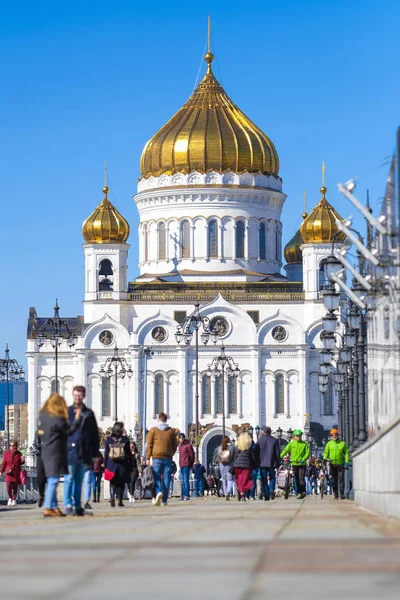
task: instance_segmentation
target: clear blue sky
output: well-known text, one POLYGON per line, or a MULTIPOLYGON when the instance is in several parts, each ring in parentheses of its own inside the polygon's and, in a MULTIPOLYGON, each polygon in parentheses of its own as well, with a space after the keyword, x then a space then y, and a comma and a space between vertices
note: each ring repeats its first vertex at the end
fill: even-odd
POLYGON ((8 340, 13 356, 23 361, 26 344, 26 329, 29 306, 35 306, 40 315, 51 315, 56 296, 64 316, 82 314, 84 283, 81 224, 102 198, 103 160, 108 161, 112 200, 131 224, 130 280, 137 276, 137 211, 132 199, 136 189, 141 151, 146 141, 170 118, 192 92, 205 44, 208 12, 212 18, 212 49, 216 55, 215 72, 231 98, 274 141, 280 157, 284 190, 288 196, 283 213, 285 243, 300 225, 304 188, 308 193, 309 210, 319 201, 321 160, 325 160, 328 198, 344 218, 355 213, 352 206, 336 192, 336 182, 360 175, 358 194, 362 200, 368 186, 374 211, 378 212, 389 167, 379 167, 394 148, 395 130, 400 121, 399 34, 400 10, 398 2, 368 0, 323 2, 315 0, 247 3, 234 1, 153 3, 60 0, 49 1, 2 3, 0 45, 2 90, 0 96, 1 142, 0 151, 2 207, 0 244, 3 268, 1 302, 0 350, 8 340))

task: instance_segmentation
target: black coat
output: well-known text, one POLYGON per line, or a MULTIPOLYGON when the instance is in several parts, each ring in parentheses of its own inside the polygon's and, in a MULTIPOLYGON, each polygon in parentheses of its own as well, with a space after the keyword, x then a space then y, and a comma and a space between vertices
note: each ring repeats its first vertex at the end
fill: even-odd
POLYGON ((267 467, 277 468, 280 462, 280 456, 279 443, 277 439, 268 434, 263 434, 259 439, 257 443, 259 453, 260 461, 260 468, 267 467))
POLYGON ((125 436, 118 439, 114 437, 110 436, 106 438, 104 456, 105 468, 115 474, 115 478, 111 482, 112 485, 122 486, 126 483, 129 483, 131 470, 132 470, 132 453, 130 447, 130 440, 125 436), (110 445, 117 442, 124 444, 125 455, 125 459, 116 461, 112 460, 109 456, 110 450, 110 445))
POLYGON ((43 463, 46 477, 59 477, 60 475, 68 473, 67 446, 68 435, 71 435, 81 424, 82 417, 74 421, 71 426, 65 418, 55 416, 45 411, 40 413, 38 424, 38 429, 37 434, 40 438, 41 456, 43 463))
MULTIPOLYGON (((99 432, 94 412, 84 404, 82 406, 82 416, 79 428, 75 428, 72 434, 70 434, 68 441, 68 464, 82 464, 91 465, 93 458, 97 456, 99 451, 99 432)), ((72 424, 75 417, 75 409, 73 405, 68 407, 69 422, 72 424)))
POLYGON ((257 453, 255 447, 250 447, 249 449, 241 451, 234 445, 232 452, 232 462, 233 468, 243 468, 252 470, 257 467, 257 453))

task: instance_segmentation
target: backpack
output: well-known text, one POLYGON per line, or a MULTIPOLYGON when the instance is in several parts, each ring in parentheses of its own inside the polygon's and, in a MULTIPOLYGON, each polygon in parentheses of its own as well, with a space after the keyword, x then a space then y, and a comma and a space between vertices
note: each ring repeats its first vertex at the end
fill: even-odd
POLYGON ((110 444, 109 453, 109 458, 114 461, 121 461, 125 459, 126 458, 125 453, 125 443, 115 441, 110 444))
POLYGON ((221 450, 220 455, 220 461, 223 465, 227 465, 229 464, 231 460, 231 456, 229 450, 221 450))
POLYGON ((148 466, 149 467, 145 467, 141 478, 141 481, 143 489, 145 489, 152 488, 155 484, 154 476, 152 467, 148 466))

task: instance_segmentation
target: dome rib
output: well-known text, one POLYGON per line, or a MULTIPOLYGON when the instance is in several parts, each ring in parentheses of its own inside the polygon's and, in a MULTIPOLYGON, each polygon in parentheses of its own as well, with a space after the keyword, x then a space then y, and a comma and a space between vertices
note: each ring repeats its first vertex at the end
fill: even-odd
POLYGON ((185 104, 145 145, 140 162, 142 177, 158 176, 163 173, 186 172, 197 171, 203 173, 212 170, 222 173, 231 170, 237 172, 247 172, 279 175, 279 159, 273 143, 229 98, 211 71, 212 54, 207 54, 205 58, 208 65, 207 73, 185 104))
POLYGON ((129 224, 108 199, 107 196, 109 189, 106 185, 103 189, 104 194, 104 198, 88 218, 84 222, 82 226, 82 233, 86 243, 108 244, 109 243, 123 243, 128 239, 130 231, 129 224))
POLYGON ((316 244, 331 243, 334 235, 336 235, 335 240, 342 243, 346 241, 346 237, 344 233, 339 230, 336 224, 336 220, 343 221, 343 219, 330 204, 325 197, 327 189, 324 185, 320 189, 322 196, 320 201, 302 223, 300 229, 300 233, 304 243, 314 243, 316 244))

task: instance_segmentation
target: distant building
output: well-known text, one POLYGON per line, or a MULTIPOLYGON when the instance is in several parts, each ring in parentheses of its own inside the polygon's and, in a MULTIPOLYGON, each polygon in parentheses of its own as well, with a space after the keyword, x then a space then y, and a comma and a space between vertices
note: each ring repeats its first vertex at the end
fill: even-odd
MULTIPOLYGON (((28 383, 25 381, 14 381, 9 383, 9 404, 26 404, 28 401, 28 383)), ((6 398, 6 382, 0 382, 0 430, 4 430, 6 421, 6 407, 7 403, 6 398)))
MULTIPOLYGON (((21 447, 27 446, 28 440, 28 406, 27 402, 22 404, 15 404, 9 406, 10 439, 17 439, 21 447)), ((4 409, 4 418, 6 422, 6 414, 7 408, 4 409)), ((7 425, 6 423, 5 439, 7 439, 7 425)))

